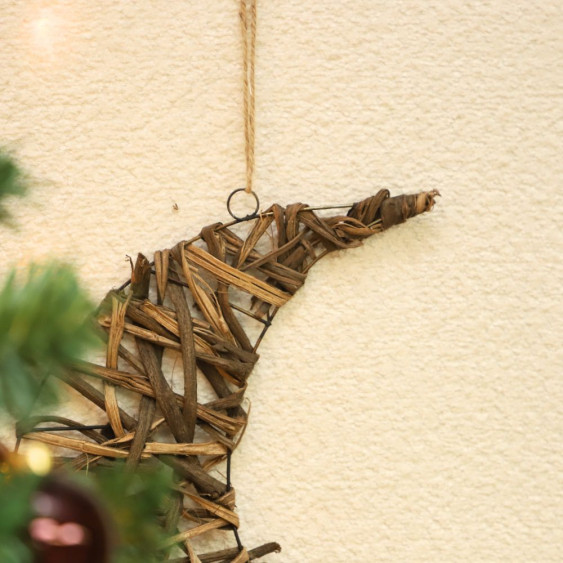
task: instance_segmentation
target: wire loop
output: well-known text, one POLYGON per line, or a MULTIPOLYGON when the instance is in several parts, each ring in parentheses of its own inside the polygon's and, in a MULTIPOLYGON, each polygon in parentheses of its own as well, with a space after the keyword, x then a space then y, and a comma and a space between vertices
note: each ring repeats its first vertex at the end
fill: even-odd
POLYGON ((248 192, 245 188, 240 188, 234 190, 229 196, 227 200, 227 209, 229 214, 237 221, 245 221, 250 220, 257 217, 259 213, 260 203, 257 194, 253 191, 248 192), (256 204, 255 210, 251 213, 245 216, 241 217, 234 214, 231 208, 231 201, 234 195, 240 192, 245 192, 250 194, 255 198, 256 204))

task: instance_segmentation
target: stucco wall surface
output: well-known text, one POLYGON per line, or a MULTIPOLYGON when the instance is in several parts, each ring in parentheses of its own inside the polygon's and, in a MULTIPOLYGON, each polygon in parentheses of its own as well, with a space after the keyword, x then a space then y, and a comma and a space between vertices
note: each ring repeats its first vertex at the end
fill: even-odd
MULTIPOLYGON (((315 267, 302 291, 281 311, 261 347, 261 358, 250 380, 251 422, 233 464, 243 542, 250 547, 266 541, 280 541, 284 552, 264 559, 269 563, 372 561, 560 561, 563 557, 563 435, 562 266, 563 5, 560 1, 360 0, 354 2, 288 0, 284 2, 259 1, 256 70, 256 187, 264 208, 273 202, 352 203, 386 186, 396 193, 438 188, 444 195, 433 212, 369 240, 363 247, 329 256, 315 267)), ((241 52, 237 1, 0 1, 0 144, 12 149, 35 179, 30 197, 10 205, 20 230, 1 229, 1 275, 12 265, 54 256, 72 261, 96 300, 128 277, 126 256, 168 247, 210 223, 227 219, 225 199, 244 179, 241 52)), ((75 416, 92 421, 99 414, 81 409, 75 416)))

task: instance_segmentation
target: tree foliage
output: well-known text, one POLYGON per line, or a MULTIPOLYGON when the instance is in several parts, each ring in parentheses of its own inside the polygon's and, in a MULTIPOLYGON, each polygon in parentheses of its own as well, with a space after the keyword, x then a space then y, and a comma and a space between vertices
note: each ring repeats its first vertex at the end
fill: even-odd
POLYGON ((89 476, 99 496, 103 501, 115 522, 118 535, 118 541, 114 554, 114 563, 137 563, 141 561, 148 563, 158 563, 166 559, 163 554, 163 547, 166 536, 164 528, 158 524, 159 516, 163 514, 172 489, 172 474, 162 467, 132 471, 128 470, 124 465, 119 464, 110 468, 100 468, 89 476))
POLYGON ((23 283, 19 283, 15 271, 9 275, 0 296, 0 407, 17 417, 27 416, 35 401, 53 401, 56 396, 56 383, 49 376, 60 372, 65 369, 91 346, 97 342, 92 324, 86 322, 88 316, 93 309, 91 302, 79 285, 75 275, 69 266, 55 262, 42 266, 32 265, 25 276, 23 283))
POLYGON ((27 186, 24 178, 24 174, 11 157, 0 152, 0 221, 9 222, 10 218, 10 214, 4 205, 5 199, 10 196, 23 196, 27 190, 27 186))
POLYGON ((7 473, 0 470, 0 497, 2 504, 0 523, 0 560, 4 563, 29 563, 33 559, 28 545, 25 541, 25 529, 32 515, 32 497, 38 486, 40 478, 32 473, 26 472, 7 473))

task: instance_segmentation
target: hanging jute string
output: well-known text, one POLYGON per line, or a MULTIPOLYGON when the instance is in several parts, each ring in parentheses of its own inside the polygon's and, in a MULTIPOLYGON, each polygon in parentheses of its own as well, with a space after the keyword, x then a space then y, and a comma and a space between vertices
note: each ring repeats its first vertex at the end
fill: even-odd
POLYGON ((253 188, 253 180, 255 161, 254 153, 255 139, 255 53, 256 31, 256 0, 241 0, 240 5, 240 15, 243 47, 244 95, 245 148, 246 162, 246 181, 245 192, 250 193, 253 188))
POLYGON ((436 191, 391 197, 387 189, 357 203, 344 214, 322 217, 305 204, 274 205, 249 221, 250 230, 244 239, 231 228, 236 222, 206 226, 199 235, 170 249, 155 252, 153 262, 139 254, 130 281, 107 295, 96 319, 105 331, 106 362, 98 364, 81 361, 61 379, 106 413, 108 425, 102 433, 97 426, 84 426, 64 417, 39 415, 18 424, 19 439, 34 440, 75 451, 80 455, 56 460, 75 469, 95 470, 97 464, 112 464, 123 458, 129 467, 160 462, 172 467, 177 477, 176 494, 172 494, 165 521, 171 522, 169 546, 177 545, 186 554, 170 563, 246 563, 281 549, 274 541, 246 550, 237 532, 240 524, 230 469, 231 455, 243 437, 249 413, 243 401, 248 379, 258 359, 257 350, 276 313, 302 286, 312 265, 331 251, 358 246, 366 238, 433 208, 436 191), (207 538, 204 547, 221 533, 235 533, 236 546, 201 553, 200 539, 207 538), (169 358, 184 374, 180 393, 173 389, 169 358), (214 391, 212 400, 203 401, 198 389, 198 381, 214 391), (137 396, 137 408, 124 411, 122 399, 137 396), (102 381, 106 390, 93 386, 87 379, 102 381), (261 332, 256 339, 250 337, 258 331, 248 329, 257 322, 261 332), (226 472, 212 471, 218 464, 226 461, 226 472), (40 428, 45 421, 60 427, 40 428))

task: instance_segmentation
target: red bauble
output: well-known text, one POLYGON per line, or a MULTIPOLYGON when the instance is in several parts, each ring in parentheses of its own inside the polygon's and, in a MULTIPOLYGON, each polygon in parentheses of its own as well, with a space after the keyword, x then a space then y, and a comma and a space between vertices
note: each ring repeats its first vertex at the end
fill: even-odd
POLYGON ((86 490, 60 476, 48 476, 32 498, 34 514, 28 529, 35 563, 109 563, 112 540, 110 518, 92 495, 86 490))

